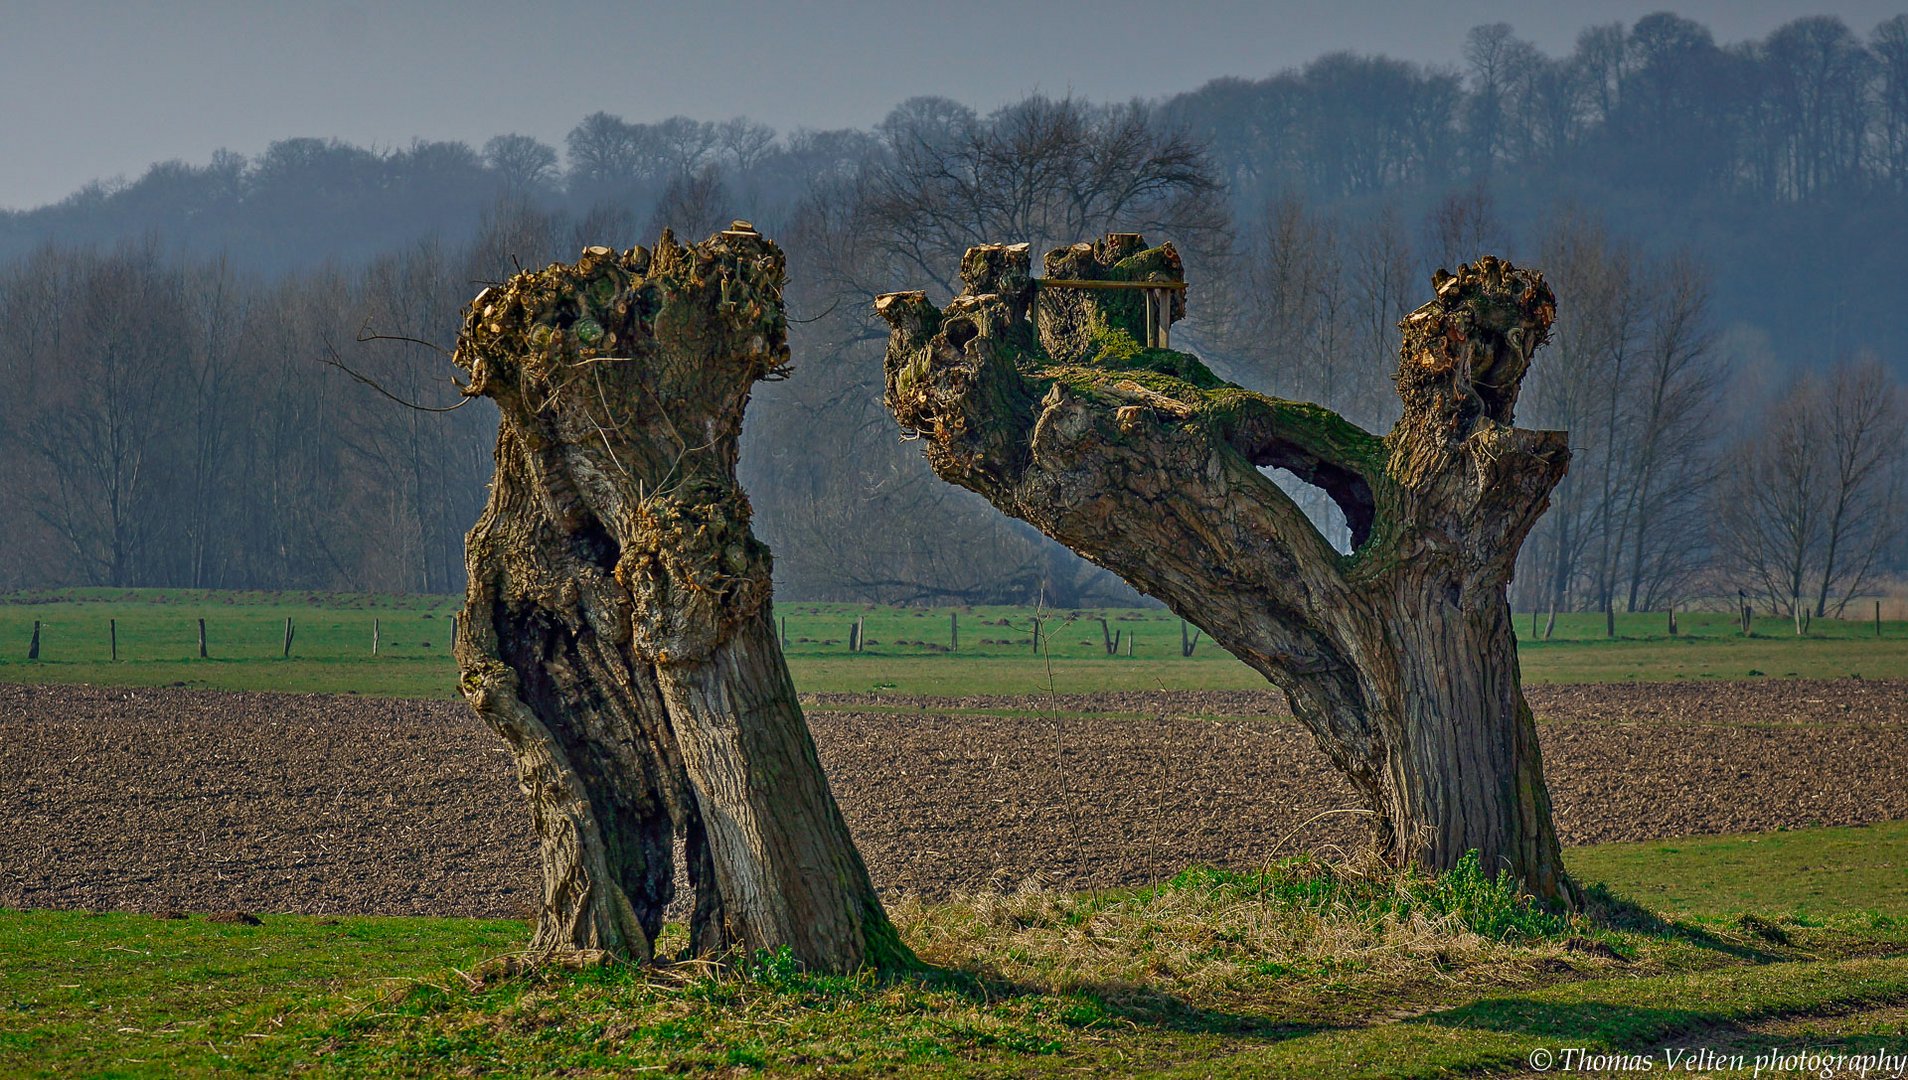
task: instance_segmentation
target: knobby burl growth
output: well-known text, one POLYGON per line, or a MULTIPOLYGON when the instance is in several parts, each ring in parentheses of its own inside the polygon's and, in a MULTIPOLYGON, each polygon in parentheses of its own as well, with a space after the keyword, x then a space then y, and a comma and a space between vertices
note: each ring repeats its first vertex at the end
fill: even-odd
MULTIPOLYGON (((1578 894, 1562 869, 1532 717, 1522 695, 1506 592, 1518 549, 1569 462, 1566 435, 1511 426, 1518 385, 1554 319, 1555 299, 1540 275, 1491 257, 1434 278, 1436 298, 1405 318, 1397 379, 1404 415, 1385 437, 1370 434, 1319 405, 1282 400, 1224 383, 1188 353, 1141 348, 1142 291, 1043 286, 1029 276, 1027 245, 970 248, 960 268, 965 291, 939 310, 920 291, 884 294, 875 306, 892 328, 886 363, 887 404, 942 478, 971 489, 1163 602, 1287 692, 1293 709, 1373 810, 1377 843, 1394 861, 1443 870, 1475 848, 1487 868, 1506 867, 1535 895, 1575 902, 1578 894), (1260 468, 1278 466, 1325 490, 1345 514, 1355 550, 1340 555, 1260 468)), ((1172 245, 1148 249, 1138 236, 1119 234, 1047 255, 1048 279, 1170 282, 1184 279, 1172 245)))
POLYGON ((702 243, 683 247, 665 230, 654 251, 588 248, 577 263, 522 273, 472 301, 454 358, 471 377, 466 393, 492 398, 501 418, 489 504, 468 537, 469 592, 454 644, 466 699, 512 746, 540 840, 544 895, 532 951, 545 955, 610 955, 647 960, 674 890, 674 840, 681 840, 695 899, 690 938, 698 954, 787 945, 809 965, 834 970, 913 963, 884 914, 824 778, 770 621, 770 552, 750 533, 750 505, 735 476, 741 420, 754 382, 785 371, 789 356, 782 299, 783 253, 742 221, 702 243))

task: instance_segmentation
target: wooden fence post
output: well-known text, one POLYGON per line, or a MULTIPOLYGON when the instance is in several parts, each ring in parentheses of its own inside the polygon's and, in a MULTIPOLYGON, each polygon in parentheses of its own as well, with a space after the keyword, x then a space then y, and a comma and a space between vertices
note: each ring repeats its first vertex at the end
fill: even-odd
POLYGON ((779 617, 779 630, 781 646, 785 649, 789 646, 789 641, 786 614, 779 617))
POLYGON ((118 659, 117 644, 116 619, 109 619, 109 639, 110 657, 115 663, 118 659))
POLYGON ((1110 629, 1108 621, 1103 617, 1098 620, 1102 628, 1103 636, 1103 646, 1107 655, 1117 655, 1117 643, 1110 629))
POLYGON ((292 651, 294 632, 294 625, 292 617, 287 616, 285 620, 285 626, 283 644, 283 657, 289 658, 292 651))
POLYGON ((959 645, 958 612, 950 611, 950 651, 958 651, 959 645))
POLYGON ((1882 635, 1882 627, 1881 604, 1879 599, 1874 602, 1874 622, 1875 636, 1879 639, 1882 635))
POLYGON ((198 618, 197 625, 198 655, 200 659, 206 659, 208 655, 207 646, 206 622, 204 618, 198 618))
POLYGON ((1040 617, 1035 617, 1033 621, 1032 644, 1032 651, 1035 655, 1039 655, 1043 621, 1040 617))
POLYGON ((381 631, 381 619, 374 617, 373 636, 371 646, 371 654, 374 658, 378 655, 380 647, 381 631))
POLYGON ((848 649, 852 653, 861 651, 860 637, 862 626, 862 619, 858 617, 851 625, 848 634, 848 649))
POLYGON ((1194 655, 1202 631, 1194 627, 1189 638, 1188 633, 1188 623, 1182 618, 1181 623, 1181 641, 1182 657, 1190 658, 1194 655))
POLYGON ((34 620, 32 635, 27 659, 32 660, 39 659, 41 647, 41 624, 40 620, 34 620))

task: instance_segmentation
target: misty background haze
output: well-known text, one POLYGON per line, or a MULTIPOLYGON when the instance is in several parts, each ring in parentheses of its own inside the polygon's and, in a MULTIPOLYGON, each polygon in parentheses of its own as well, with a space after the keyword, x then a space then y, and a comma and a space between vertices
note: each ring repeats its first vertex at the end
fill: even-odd
MULTIPOLYGON (((1750 593, 1772 610, 1834 614, 1902 570, 1903 375, 1908 372, 1908 18, 1879 4, 1684 3, 1673 16, 1646 4, 1518 5, 1475 2, 1440 5, 965 5, 956 16, 852 4, 520 7, 457 4, 279 10, 209 3, 183 11, 22 4, 0 49, 0 116, 0 285, 0 369, 12 390, 0 410, 0 533, 12 551, 0 587, 84 584, 449 591, 462 587, 462 535, 481 506, 496 418, 483 401, 449 415, 405 409, 321 359, 333 356, 407 401, 454 404, 447 361, 463 304, 485 283, 597 244, 650 244, 665 225, 692 239, 746 216, 788 250, 795 378, 763 387, 751 415, 743 469, 785 598, 1075 605, 1132 600, 1124 585, 930 474, 880 406, 883 329, 868 309, 876 292, 921 286, 942 297, 969 243, 1026 240, 1043 250, 1119 229, 1175 242, 1187 256, 1191 314, 1174 339, 1244 386, 1326 404, 1379 431, 1393 419, 1396 319, 1428 297, 1428 271, 1490 251, 1544 269, 1560 297, 1560 322, 1518 409, 1524 425, 1569 428, 1577 458, 1519 564, 1519 609, 1647 610, 1750 593)), ((1341 542, 1327 502, 1293 481, 1293 495, 1341 542)))
MULTIPOLYGON (((1339 50, 1456 67, 1469 28, 1504 20, 1547 54, 1567 53, 1586 25, 1636 19, 1663 8, 1658 0, 1604 0, 1582 4, 1460 0, 1435 5, 1373 0, 1295 3, 1230 0, 1160 6, 1136 0, 974 1, 956 7, 821 0, 799 4, 721 1, 687 4, 594 0, 550 6, 488 2, 261 4, 239 0, 143 5, 80 0, 12 0, 0 50, 0 147, 0 208, 20 209, 55 202, 93 180, 138 176, 155 160, 207 161, 219 149, 253 156, 281 138, 315 136, 388 151, 421 139, 480 143, 499 132, 522 132, 557 146, 579 117, 601 110, 633 119, 749 117, 782 130, 871 127, 895 104, 916 96, 945 96, 984 112, 1034 93, 1107 102, 1170 96, 1225 76, 1260 78, 1339 50)), ((1724 41, 1758 39, 1799 14, 1837 14, 1860 34, 1903 9, 1897 1, 1849 0, 1799 5, 1790 0, 1689 0, 1674 7, 1724 41)))

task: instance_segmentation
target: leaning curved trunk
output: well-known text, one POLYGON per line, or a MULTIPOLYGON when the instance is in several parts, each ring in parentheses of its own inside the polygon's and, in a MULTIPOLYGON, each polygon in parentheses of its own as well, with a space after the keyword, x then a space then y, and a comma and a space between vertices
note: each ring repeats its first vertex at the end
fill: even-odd
POLYGON ((1134 234, 1048 253, 1045 280, 1031 278, 1026 245, 971 248, 961 265, 965 291, 939 310, 921 292, 887 293, 876 304, 890 325, 886 402, 942 478, 969 488, 1162 601, 1287 692, 1294 711, 1368 803, 1381 847, 1394 861, 1442 870, 1475 849, 1486 867, 1508 869, 1534 894, 1574 902, 1577 894, 1562 869, 1535 734, 1522 694, 1505 590, 1519 546, 1568 464, 1566 437, 1511 426, 1516 390, 1555 313, 1541 276, 1490 258, 1435 279, 1437 298, 1406 318, 1398 377, 1404 417, 1381 439, 1316 405, 1271 398, 1221 381, 1192 356, 1165 348, 1159 322, 1183 314, 1183 272, 1171 245, 1150 249, 1134 234), (1324 490, 1346 515, 1355 551, 1336 553, 1293 501, 1259 470, 1279 466, 1324 490))
POLYGON ((695 899, 690 934, 696 953, 788 946, 805 963, 828 970, 913 963, 885 916, 822 772, 770 622, 770 552, 751 535, 749 502, 735 479, 739 432, 753 382, 787 370, 781 252, 743 222, 699 245, 679 246, 666 230, 654 251, 588 248, 579 262, 521 274, 472 302, 455 356, 471 378, 466 393, 492 398, 501 416, 490 501, 468 538, 468 597, 454 644, 464 693, 476 712, 512 746, 540 842, 543 895, 532 951, 649 959, 675 889, 674 846, 680 838, 695 899))

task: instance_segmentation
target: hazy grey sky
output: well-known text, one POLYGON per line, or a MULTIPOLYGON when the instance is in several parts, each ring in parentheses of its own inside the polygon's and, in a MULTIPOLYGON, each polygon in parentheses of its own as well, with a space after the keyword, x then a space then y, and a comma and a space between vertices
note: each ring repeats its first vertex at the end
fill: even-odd
POLYGON ((1455 65, 1465 29, 1480 22, 1507 21, 1550 53, 1566 51, 1581 27, 1669 9, 1702 21, 1724 42, 1756 37, 1801 14, 1838 13, 1860 34, 1908 6, 1899 0, 1448 0, 1442 2, 1178 0, 1045 0, 726 2, 471 0, 464 2, 131 2, 6 0, 0 11, 0 206, 15 208, 57 200, 91 179, 140 174, 152 161, 177 158, 200 164, 221 147, 252 155, 279 138, 310 135, 390 148, 419 137, 480 142, 497 133, 520 131, 557 145, 575 121, 599 108, 636 121, 683 114, 710 120, 745 114, 780 128, 868 126, 905 97, 936 93, 985 109, 1034 91, 1104 100, 1174 93, 1222 75, 1262 76, 1338 48, 1455 65))

